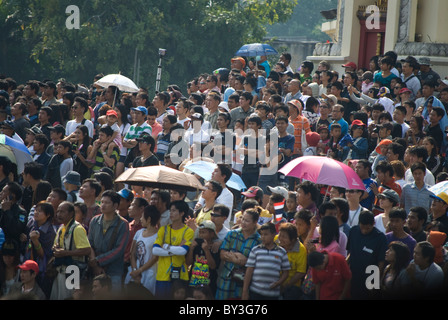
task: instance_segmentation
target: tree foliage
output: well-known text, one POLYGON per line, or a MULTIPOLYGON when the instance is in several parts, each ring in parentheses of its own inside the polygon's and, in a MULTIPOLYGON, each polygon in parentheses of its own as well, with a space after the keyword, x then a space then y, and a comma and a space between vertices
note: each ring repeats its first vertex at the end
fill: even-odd
POLYGON ((304 36, 311 40, 322 41, 331 40, 325 33, 321 32, 321 24, 326 21, 320 13, 322 11, 336 9, 338 4, 338 0, 298 0, 298 3, 290 19, 285 22, 278 23, 268 27, 267 29, 270 36, 304 36))
POLYGON ((139 84, 153 90, 159 61, 158 48, 167 48, 168 55, 163 62, 162 88, 170 83, 184 84, 202 72, 209 72, 221 67, 229 67, 231 57, 245 43, 261 41, 266 34, 266 26, 285 21, 291 16, 298 0, 130 0, 126 1, 110 0, 0 0, 0 73, 13 77, 19 81, 64 78, 75 83, 90 83, 97 73, 120 73, 132 78, 134 73, 134 57, 137 49, 140 61, 139 84), (65 25, 68 16, 65 12, 68 5, 77 5, 80 10, 81 28, 68 30, 65 25))

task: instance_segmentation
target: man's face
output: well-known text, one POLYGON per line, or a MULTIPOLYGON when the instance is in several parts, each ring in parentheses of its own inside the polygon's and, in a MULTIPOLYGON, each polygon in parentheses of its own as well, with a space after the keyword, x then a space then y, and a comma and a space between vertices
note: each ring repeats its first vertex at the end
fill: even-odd
POLYGON ((365 168, 363 164, 359 163, 357 163, 355 167, 355 172, 357 173, 359 177, 364 177, 368 176, 368 168, 365 168))
POLYGON ((337 106, 334 106, 332 110, 332 119, 337 121, 341 119, 343 115, 341 111, 341 107, 337 106))
POLYGON ((406 223, 409 229, 412 231, 418 230, 419 228, 423 223, 423 220, 421 223, 418 218, 418 214, 416 212, 410 211, 408 215, 406 223))
POLYGON ((228 101, 228 105, 230 110, 231 110, 238 107, 239 106, 239 102, 237 102, 233 99, 230 99, 229 97, 228 101))
POLYGON ((443 102, 447 103, 448 101, 448 92, 446 91, 442 91, 440 94, 440 100, 443 102))
POLYGON ((422 88, 422 95, 426 98, 430 97, 434 92, 434 89, 429 86, 425 85, 422 88))
POLYGON ((426 172, 425 172, 422 170, 415 170, 412 174, 414 178, 415 182, 421 183, 425 180, 424 179, 426 172))
POLYGON ((406 76, 408 76, 412 74, 413 73, 413 69, 408 62, 404 62, 402 65, 402 73, 406 76))
POLYGON ((402 123, 404 119, 404 114, 399 110, 395 109, 393 113, 393 120, 399 123, 402 123))
POLYGON ((371 233, 374 227, 374 225, 371 225, 359 224, 360 230, 363 235, 367 235, 371 233))
POLYGON ((404 229, 403 228, 405 224, 405 220, 398 218, 390 218, 389 221, 389 226, 390 230, 396 233, 397 232, 399 232, 404 229))
POLYGON ((432 213, 442 213, 447 211, 448 205, 446 204, 442 201, 438 199, 433 199, 432 203, 431 204, 431 209, 432 213))
POLYGON ((414 261, 416 265, 425 265, 426 263, 427 258, 424 258, 421 247, 418 244, 414 249, 413 255, 414 261))
POLYGON ((36 273, 32 273, 31 270, 21 270, 20 275, 20 277, 22 284, 27 284, 34 280, 36 275, 34 274, 36 273))
POLYGON ((162 129, 165 130, 169 130, 171 128, 171 124, 168 118, 168 117, 165 116, 162 121, 162 129))
POLYGON ((240 99, 240 106, 245 107, 246 107, 246 108, 250 106, 250 100, 247 99, 243 96, 241 96, 240 99))
POLYGON ((440 122, 441 118, 441 116, 440 118, 435 110, 432 110, 429 115, 429 121, 430 123, 435 125, 436 124, 440 122))
POLYGON ((390 161, 398 160, 398 154, 394 154, 391 148, 388 148, 386 154, 387 161, 392 162, 390 161))
POLYGON ((284 133, 287 129, 288 125, 289 124, 284 121, 281 120, 277 121, 276 122, 276 126, 278 130, 280 133, 284 133))
POLYGON ((275 234, 272 233, 268 230, 262 230, 261 232, 260 230, 260 235, 261 241, 263 245, 267 245, 272 244, 274 240, 275 234))
POLYGON ((116 211, 118 205, 113 203, 110 197, 102 197, 101 200, 101 212, 104 213, 111 213, 116 211))
POLYGON ((61 223, 66 224, 71 220, 72 216, 69 211, 68 209, 68 205, 65 203, 60 203, 58 207, 56 213, 57 218, 61 223))
POLYGON ((38 120, 43 123, 48 121, 48 116, 46 111, 40 110, 38 116, 38 120))

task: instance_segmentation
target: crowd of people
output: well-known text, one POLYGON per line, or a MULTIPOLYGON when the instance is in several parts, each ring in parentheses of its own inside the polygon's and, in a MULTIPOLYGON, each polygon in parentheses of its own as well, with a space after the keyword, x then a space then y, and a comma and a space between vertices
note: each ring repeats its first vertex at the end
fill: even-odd
POLYGON ((146 87, 135 93, 121 92, 118 86, 101 87, 97 83, 104 75, 96 74, 91 85, 71 83, 69 79, 49 80, 30 80, 22 85, 6 75, 0 76, 0 125, 2 134, 26 145, 33 159, 18 173, 17 161, 7 153, 0 154, 0 296, 4 299, 24 298, 57 300, 135 298, 155 299, 236 300, 392 299, 438 294, 448 283, 448 186, 434 193, 431 188, 448 180, 447 146, 448 142, 448 83, 433 70, 429 59, 409 57, 398 62, 395 51, 373 57, 368 69, 359 69, 353 61, 343 65, 345 72, 339 75, 327 61, 321 61, 316 68, 312 62, 304 60, 295 72, 291 67, 292 56, 285 51, 273 66, 262 56, 260 61, 234 56, 228 66, 200 75, 188 82, 186 93, 176 83, 152 96, 146 87), (196 174, 204 189, 193 193, 181 187, 168 190, 116 182, 116 178, 130 168, 165 166, 192 174, 185 166, 198 161, 213 162, 215 168, 209 181, 196 174), (321 185, 282 174, 279 169, 301 156, 328 157, 349 165, 364 183, 365 190, 351 190, 336 186, 321 185), (66 285, 74 266, 79 272, 79 288, 66 285), (240 176, 246 188, 232 189, 228 184, 233 175, 240 176))

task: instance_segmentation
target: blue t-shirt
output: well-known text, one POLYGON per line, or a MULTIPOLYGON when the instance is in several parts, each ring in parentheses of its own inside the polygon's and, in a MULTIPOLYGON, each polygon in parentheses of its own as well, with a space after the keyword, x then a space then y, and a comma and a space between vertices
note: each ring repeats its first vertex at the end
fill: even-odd
MULTIPOLYGON (((294 151, 295 137, 292 135, 289 134, 284 137, 279 137, 278 140, 278 147, 281 148, 285 149, 289 149, 293 152, 294 151)), ((284 161, 280 164, 279 165, 279 169, 288 163, 291 159, 291 157, 286 157, 286 155, 284 161)))
POLYGON ((390 232, 386 234, 386 236, 388 244, 394 241, 399 241, 407 245, 410 251, 409 262, 413 259, 413 255, 414 249, 417 243, 415 239, 410 235, 407 236, 407 237, 400 239, 394 236, 393 233, 394 232, 390 232))
POLYGON ((377 185, 376 181, 369 177, 369 178, 363 180, 364 185, 369 195, 367 198, 361 201, 360 200, 360 205, 365 208, 371 211, 375 200, 375 195, 373 191, 370 187, 371 184, 374 183, 377 185))

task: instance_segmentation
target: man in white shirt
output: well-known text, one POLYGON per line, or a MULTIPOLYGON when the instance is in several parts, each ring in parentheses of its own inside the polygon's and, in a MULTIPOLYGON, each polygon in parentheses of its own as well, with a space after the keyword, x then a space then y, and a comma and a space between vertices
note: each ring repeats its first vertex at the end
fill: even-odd
MULTIPOLYGON (((211 179, 221 183, 223 189, 220 196, 216 200, 215 204, 223 204, 229 208, 230 213, 223 225, 230 229, 230 224, 231 214, 233 209, 234 197, 232 192, 227 188, 226 184, 232 175, 232 171, 230 166, 225 164, 218 164, 215 170, 213 171, 211 179)), ((195 208, 195 211, 199 209, 204 205, 205 201, 201 195, 195 208)))
POLYGON ((84 118, 84 114, 88 111, 88 103, 85 99, 81 97, 77 97, 74 101, 72 108, 74 117, 74 120, 67 121, 66 128, 66 134, 67 138, 64 140, 71 140, 72 136, 71 136, 79 125, 86 125, 89 133, 89 137, 93 139, 93 135, 94 127, 91 121, 84 118))
MULTIPOLYGON (((406 183, 412 183, 414 182, 414 178, 410 169, 414 163, 419 162, 423 162, 424 164, 428 156, 427 153, 426 149, 423 147, 415 147, 410 149, 409 154, 409 170, 408 168, 405 174, 405 179, 406 183)), ((426 172, 425 176, 424 181, 428 186, 432 186, 435 185, 435 180, 434 176, 431 171, 426 168, 426 172)))
POLYGON ((402 64, 402 73, 401 77, 402 79, 405 83, 407 88, 409 88, 412 92, 410 99, 414 101, 418 92, 421 88, 421 83, 417 76, 415 76, 414 71, 415 70, 418 63, 416 59, 410 56, 405 59, 401 60, 402 64))

